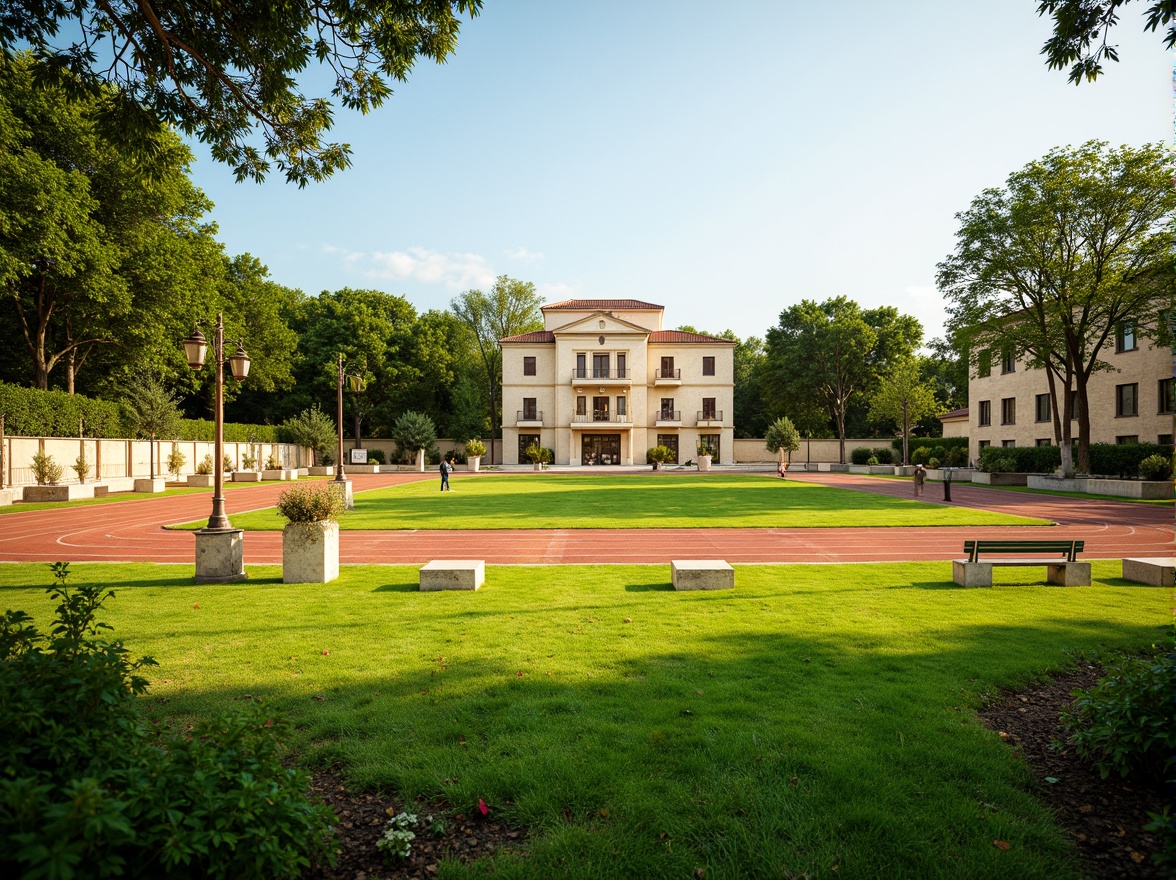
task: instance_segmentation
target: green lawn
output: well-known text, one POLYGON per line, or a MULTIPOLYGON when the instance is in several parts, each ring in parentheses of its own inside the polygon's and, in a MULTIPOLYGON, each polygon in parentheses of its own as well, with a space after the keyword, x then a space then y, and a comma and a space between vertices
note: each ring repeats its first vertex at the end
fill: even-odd
MULTIPOLYGON (((496 813, 531 829, 526 854, 471 867, 442 862, 440 878, 506 877, 685 878, 804 877, 1078 878, 1072 848, 1035 797, 1029 771, 973 714, 984 695, 1064 666, 1079 652, 1146 645, 1171 621, 1170 591, 1121 582, 1115 562, 1095 561, 1093 587, 1068 589, 1039 585, 1037 569, 1000 569, 996 588, 966 590, 950 584, 950 564, 738 566, 734 592, 675 593, 666 566, 490 567, 485 588, 475 593, 419 593, 415 567, 345 567, 339 581, 324 585, 282 585, 277 566, 250 568, 251 580, 236 585, 191 585, 191 566, 76 564, 71 581, 97 580, 118 592, 103 616, 132 649, 160 661, 148 699, 153 711, 181 720, 217 710, 243 694, 262 698, 297 725, 293 747, 307 766, 337 766, 355 783, 405 796, 443 797, 467 813, 482 797, 496 813)), ((49 570, 45 565, 2 565, 3 603, 47 621, 49 570)))
MULTIPOLYGON (((1062 497, 1131 503, 1168 507, 1173 507, 1176 502, 1173 498, 1163 499, 1144 499, 1121 496, 1114 496, 1089 493, 1034 489, 1026 486, 997 486, 976 483, 975 487, 1000 491, 1007 491, 1041 495, 1053 497, 1062 497)), ((903 480, 909 482, 911 478, 888 475, 868 475, 874 478, 888 480, 903 480)), ((955 481, 954 485, 961 485, 972 486, 971 481, 955 481)), ((928 479, 927 484, 942 485, 942 481, 928 479)))
MULTIPOLYGON (((453 492, 441 494, 438 481, 423 481, 356 494, 356 507, 339 521, 342 529, 680 528, 1004 525, 1042 525, 1045 521, 986 511, 921 502, 755 475, 652 474, 612 476, 581 475, 495 476, 453 480, 453 492)), ((272 509, 231 515, 234 527, 250 530, 279 530, 286 522, 272 509)), ((201 528, 205 523, 195 521, 184 528, 201 528)))

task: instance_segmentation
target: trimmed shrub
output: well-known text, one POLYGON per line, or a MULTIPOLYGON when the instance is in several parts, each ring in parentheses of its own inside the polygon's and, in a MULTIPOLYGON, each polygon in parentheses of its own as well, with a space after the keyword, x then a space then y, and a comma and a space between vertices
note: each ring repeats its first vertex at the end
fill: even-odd
POLYGON ((484 456, 486 452, 486 446, 480 439, 476 438, 466 441, 465 448, 465 452, 467 456, 484 456))
POLYGON ((86 478, 90 474, 91 467, 84 455, 79 455, 71 467, 77 475, 79 483, 84 483, 86 478))
POLYGON ((0 382, 0 412, 5 412, 5 433, 14 436, 43 437, 75 437, 78 433, 80 419, 84 421, 85 435, 101 438, 116 438, 126 436, 120 405, 114 402, 98 400, 59 391, 43 391, 0 382))
POLYGON ((930 448, 928 447, 920 446, 912 450, 910 456, 911 463, 916 465, 921 464, 926 464, 930 454, 930 448))
POLYGON ((872 454, 871 449, 864 447, 857 447, 851 450, 850 457, 851 463, 855 465, 866 465, 872 454))
POLYGON ((340 489, 327 483, 315 486, 294 486, 281 493, 277 505, 278 513, 293 523, 305 523, 336 520, 345 512, 345 497, 340 489))
POLYGON ((61 479, 64 469, 54 461, 53 457, 42 452, 38 452, 32 456, 31 467, 37 485, 57 484, 61 479))
POLYGON ((368 459, 370 463, 380 464, 381 465, 386 463, 386 459, 384 451, 379 449, 368 449, 368 459))
POLYGON ((887 465, 892 465, 894 460, 893 452, 890 448, 884 447, 877 447, 872 450, 872 455, 876 460, 876 464, 887 465))
POLYGON ((201 461, 195 468, 195 473, 199 475, 212 475, 214 466, 211 454, 206 454, 201 461))
POLYGON ((180 473, 186 461, 186 456, 178 449, 173 449, 169 454, 166 460, 168 471, 174 478, 178 479, 180 473))
MULTIPOLYGON (((298 442, 291 433, 281 426, 236 423, 226 422, 223 426, 223 438, 225 442, 255 443, 298 442)), ((179 441, 194 441, 215 442, 215 422, 210 420, 183 419, 180 423, 179 441)))
POLYGON ((1141 478, 1145 480, 1158 481, 1166 480, 1171 476, 1172 470, 1170 460, 1163 456, 1156 454, 1144 458, 1140 463, 1138 468, 1141 478))
POLYGON ((198 720, 191 730, 175 730, 144 718, 138 697, 149 686, 141 671, 156 664, 149 656, 133 660, 123 644, 99 636, 108 626, 96 621, 96 613, 114 593, 95 584, 69 589, 67 563, 52 565, 57 584, 47 591, 57 604, 51 636, 42 635, 23 611, 7 611, 0 619, 0 764, 10 770, 0 776, 0 872, 7 876, 49 877, 148 876, 230 878, 299 877, 314 860, 334 861, 330 829, 335 820, 331 809, 308 800, 309 779, 302 771, 287 768, 281 740, 289 729, 257 703, 243 704, 224 717, 198 720))

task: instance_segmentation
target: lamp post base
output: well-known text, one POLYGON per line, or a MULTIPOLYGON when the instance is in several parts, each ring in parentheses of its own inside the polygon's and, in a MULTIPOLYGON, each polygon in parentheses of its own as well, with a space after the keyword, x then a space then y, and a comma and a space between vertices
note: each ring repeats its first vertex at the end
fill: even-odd
POLYGON ((195 583, 229 583, 244 580, 248 577, 244 570, 243 557, 243 529, 209 529, 205 528, 195 532, 196 548, 195 583))

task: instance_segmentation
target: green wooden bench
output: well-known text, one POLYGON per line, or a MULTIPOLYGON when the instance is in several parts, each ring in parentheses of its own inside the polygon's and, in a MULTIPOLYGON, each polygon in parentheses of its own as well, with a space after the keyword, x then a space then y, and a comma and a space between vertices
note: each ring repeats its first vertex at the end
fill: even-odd
POLYGON ((953 581, 962 586, 992 586, 992 570, 994 566, 1030 566, 1045 565, 1047 569, 1047 581, 1052 584, 1067 586, 1089 586, 1091 582, 1090 563, 1078 561, 1076 557, 1084 548, 1084 540, 970 540, 963 543, 967 559, 953 560, 953 581))

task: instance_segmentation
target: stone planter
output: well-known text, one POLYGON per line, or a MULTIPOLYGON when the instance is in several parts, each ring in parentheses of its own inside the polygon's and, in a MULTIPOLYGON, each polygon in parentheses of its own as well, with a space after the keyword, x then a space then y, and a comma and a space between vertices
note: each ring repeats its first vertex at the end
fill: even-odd
POLYGON ((166 487, 166 480, 161 477, 157 478, 136 478, 134 481, 134 487, 133 491, 137 493, 150 493, 152 494, 164 492, 166 487))
POLYGON ((894 473, 894 467, 891 465, 849 465, 849 472, 857 474, 883 474, 890 475, 894 473))
POLYGON ((298 479, 298 473, 297 469, 267 469, 262 471, 262 481, 289 481, 298 479))
POLYGON ((699 472, 705 472, 710 470, 712 465, 712 456, 706 455, 699 455, 697 465, 699 472))
POLYGON ((283 528, 282 545, 283 583, 324 583, 337 579, 339 572, 339 527, 335 520, 307 523, 289 523, 283 528))
POLYGON ((186 476, 186 483, 188 487, 209 488, 213 486, 214 476, 209 474, 192 474, 186 476))
POLYGON ((347 465, 346 470, 348 474, 379 474, 381 466, 378 464, 366 464, 364 465, 347 465))
POLYGON ((898 466, 893 466, 892 468, 894 476, 903 476, 908 477, 913 475, 915 471, 915 466, 911 465, 904 466, 900 465, 898 466))
POLYGON ((1028 475, 1023 473, 994 473, 979 471, 974 471, 972 478, 973 483, 997 486, 1027 486, 1028 475))
POLYGON ((839 472, 843 473, 849 471, 850 466, 845 464, 820 462, 816 464, 816 470, 819 472, 839 472))
POLYGON ((261 474, 256 471, 234 471, 231 475, 231 482, 261 482, 261 474))
POLYGON ((481 456, 468 456, 467 463, 468 470, 475 473, 479 472, 480 466, 481 456))
POLYGON ((9 506, 13 504, 15 496, 15 490, 11 489, 0 490, 0 506, 9 506))
POLYGON ((542 471, 544 465, 540 462, 534 462, 533 467, 534 471, 542 471))
POLYGON ((46 502, 58 502, 95 498, 95 487, 99 484, 91 483, 89 484, 64 484, 23 487, 22 500, 27 503, 46 502))
POLYGON ((333 476, 335 473, 335 466, 331 465, 332 466, 313 466, 306 469, 308 476, 333 476))
POLYGON ((1173 495, 1173 481, 1147 481, 1078 477, 1066 479, 1049 475, 1027 474, 1027 485, 1031 488, 1043 490, 1064 491, 1152 500, 1171 499, 1173 495))

